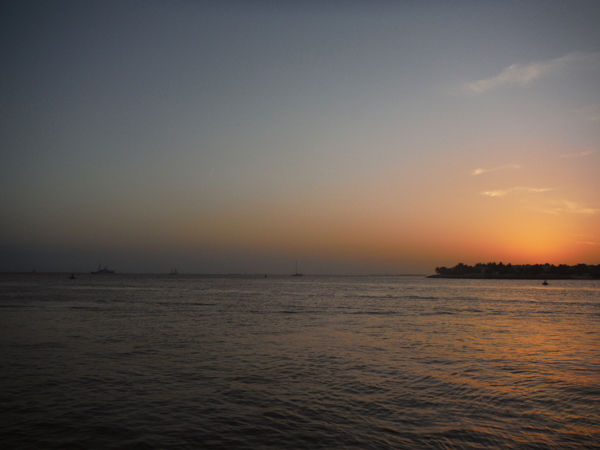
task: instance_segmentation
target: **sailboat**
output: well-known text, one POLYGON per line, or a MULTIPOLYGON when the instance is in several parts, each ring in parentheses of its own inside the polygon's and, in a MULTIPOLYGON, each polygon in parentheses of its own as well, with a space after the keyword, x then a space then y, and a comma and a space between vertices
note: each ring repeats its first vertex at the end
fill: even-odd
POLYGON ((173 268, 170 273, 170 275, 177 275, 179 274, 177 268, 173 268))
POLYGON ((298 263, 296 259, 296 272, 291 276, 303 276, 303 274, 298 272, 298 263))

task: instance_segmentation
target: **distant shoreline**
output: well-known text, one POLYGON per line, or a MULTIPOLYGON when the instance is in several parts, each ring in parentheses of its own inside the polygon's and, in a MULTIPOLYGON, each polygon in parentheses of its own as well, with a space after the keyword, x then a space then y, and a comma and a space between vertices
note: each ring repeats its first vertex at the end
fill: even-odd
POLYGON ((481 279, 505 279, 544 280, 589 280, 600 279, 600 265, 589 265, 583 263, 571 266, 565 264, 561 264, 557 266, 552 264, 532 264, 516 265, 491 262, 486 264, 478 263, 473 266, 461 263, 451 268, 443 267, 435 267, 436 274, 428 276, 431 278, 481 279))
POLYGON ((451 275, 444 275, 436 274, 427 276, 427 278, 459 279, 471 279, 494 280, 597 280, 599 279, 589 276, 530 276, 508 275, 499 275, 485 276, 482 274, 451 275))

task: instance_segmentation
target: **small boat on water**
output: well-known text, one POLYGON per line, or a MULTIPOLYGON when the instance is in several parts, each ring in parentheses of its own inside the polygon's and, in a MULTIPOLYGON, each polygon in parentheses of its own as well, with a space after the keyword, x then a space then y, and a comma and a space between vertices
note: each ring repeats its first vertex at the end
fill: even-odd
POLYGON ((177 275, 179 274, 177 268, 173 268, 170 273, 170 275, 177 275))
POLYGON ((545 286, 549 284, 548 283, 547 280, 543 280, 545 281, 541 284, 545 286))
POLYGON ((70 279, 76 279, 76 278, 73 272, 69 278, 70 279))
POLYGON ((113 270, 108 270, 106 265, 102 270, 100 264, 97 271, 92 271, 89 273, 94 274, 113 274, 116 272, 113 270))

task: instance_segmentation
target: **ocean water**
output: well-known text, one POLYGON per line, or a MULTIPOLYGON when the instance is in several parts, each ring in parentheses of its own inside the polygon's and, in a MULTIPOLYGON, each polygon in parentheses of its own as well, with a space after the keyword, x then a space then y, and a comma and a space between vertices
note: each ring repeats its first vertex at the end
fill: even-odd
POLYGON ((0 275, 0 442, 3 448, 198 449, 600 449, 600 281, 552 281, 545 287, 538 281, 510 280, 450 280, 415 277, 229 277, 122 275, 81 275, 74 281, 63 275, 0 275))

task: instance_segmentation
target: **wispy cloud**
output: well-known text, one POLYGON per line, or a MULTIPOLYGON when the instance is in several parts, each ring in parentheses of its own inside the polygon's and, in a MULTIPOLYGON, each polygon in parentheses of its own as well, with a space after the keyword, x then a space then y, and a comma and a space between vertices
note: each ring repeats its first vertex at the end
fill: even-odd
POLYGON ((510 193, 510 189, 506 190, 501 190, 485 191, 480 194, 493 197, 501 197, 506 195, 510 193))
MULTIPOLYGON (((541 212, 555 215, 562 214, 571 214, 592 215, 600 213, 600 208, 589 207, 580 203, 564 200, 533 200, 533 197, 521 197, 519 201, 529 204, 531 209, 541 212)), ((557 188, 543 188, 521 187, 514 187, 506 189, 494 190, 481 192, 481 195, 492 197, 502 197, 510 195, 533 194, 548 192, 557 190, 557 188)))
POLYGON ((485 173, 497 171, 501 170, 514 169, 520 169, 521 167, 520 165, 516 164, 509 164, 511 165, 507 165, 495 168, 490 169, 478 168, 472 171, 472 175, 479 175, 485 173))
POLYGON ((600 209, 595 208, 591 208, 574 202, 567 201, 559 202, 554 210, 559 213, 561 212, 577 214, 583 214, 588 215, 600 213, 600 209))
POLYGON ((581 204, 576 202, 567 201, 563 200, 564 201, 547 201, 543 206, 534 208, 540 212, 557 215, 558 214, 573 214, 592 215, 600 213, 600 209, 587 206, 581 204))
POLYGON ((588 54, 578 52, 571 53, 555 59, 539 62, 532 62, 528 64, 514 64, 504 69, 497 75, 493 77, 465 84, 463 89, 468 93, 475 94, 479 94, 505 86, 524 86, 535 80, 540 78, 565 66, 580 63, 589 60, 595 60, 600 59, 600 53, 588 54))
POLYGON ((570 158, 583 157, 591 155, 595 153, 595 151, 593 150, 590 150, 586 151, 582 151, 584 152, 566 154, 560 155, 560 158, 570 158))
POLYGON ((534 197, 524 195, 527 194, 538 194, 558 190, 558 188, 540 188, 519 186, 511 188, 483 191, 480 195, 491 197, 503 197, 511 195, 517 196, 520 202, 529 204, 531 208, 540 212, 557 215, 560 214, 571 214, 592 215, 600 213, 600 208, 595 208, 576 202, 565 200, 556 200, 545 198, 534 200, 534 197))
POLYGON ((502 190, 497 190, 485 191, 480 194, 492 197, 500 197, 505 196, 509 194, 520 193, 540 193, 555 190, 555 188, 542 188, 520 187, 511 188, 502 190))

